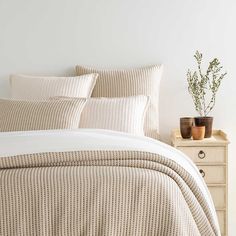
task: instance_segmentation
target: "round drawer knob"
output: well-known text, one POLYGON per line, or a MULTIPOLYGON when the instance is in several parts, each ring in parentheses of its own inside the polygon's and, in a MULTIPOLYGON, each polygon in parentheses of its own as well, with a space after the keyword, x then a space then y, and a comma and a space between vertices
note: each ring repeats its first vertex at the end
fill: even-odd
POLYGON ((205 173, 201 168, 199 171, 203 178, 205 177, 205 173))
POLYGON ((198 154, 198 156, 200 159, 204 159, 206 156, 205 152, 201 150, 200 150, 198 154))

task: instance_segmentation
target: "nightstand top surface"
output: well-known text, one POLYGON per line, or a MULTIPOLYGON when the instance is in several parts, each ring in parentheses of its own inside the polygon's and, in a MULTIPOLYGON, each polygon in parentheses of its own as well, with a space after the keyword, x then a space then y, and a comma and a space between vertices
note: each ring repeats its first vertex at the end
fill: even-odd
POLYGON ((227 135, 221 130, 214 130, 211 138, 206 138, 202 140, 184 139, 181 137, 180 130, 178 129, 174 129, 172 132, 171 142, 175 147, 180 146, 219 146, 226 146, 229 142, 228 138, 227 140, 227 135))

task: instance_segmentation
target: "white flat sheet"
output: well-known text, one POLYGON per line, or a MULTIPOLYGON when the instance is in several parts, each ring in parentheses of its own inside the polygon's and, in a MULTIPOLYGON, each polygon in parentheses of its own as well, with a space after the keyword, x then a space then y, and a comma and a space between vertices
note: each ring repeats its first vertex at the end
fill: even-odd
POLYGON ((162 142, 146 137, 139 137, 124 133, 105 130, 87 129, 79 129, 77 130, 58 130, 42 131, 12 132, 0 133, 0 157, 4 157, 22 154, 38 153, 45 152, 59 152, 68 151, 91 150, 128 150, 145 151, 162 155, 176 162, 184 168, 194 177, 206 198, 213 215, 217 223, 217 219, 212 199, 204 181, 197 168, 191 160, 181 152, 174 148, 162 142))

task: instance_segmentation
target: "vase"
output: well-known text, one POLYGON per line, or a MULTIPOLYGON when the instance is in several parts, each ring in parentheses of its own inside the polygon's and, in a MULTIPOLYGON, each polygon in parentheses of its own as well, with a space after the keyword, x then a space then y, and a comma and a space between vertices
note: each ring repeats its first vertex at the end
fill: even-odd
POLYGON ((203 140, 205 135, 205 126, 193 126, 192 128, 192 132, 193 140, 203 140))
POLYGON ((205 126, 205 138, 210 138, 212 135, 212 129, 213 121, 213 117, 195 117, 194 122, 195 120, 195 126, 205 126))
POLYGON ((180 118, 180 129, 181 135, 183 139, 190 139, 192 135, 191 129, 193 125, 194 121, 194 119, 190 117, 184 117, 180 118))

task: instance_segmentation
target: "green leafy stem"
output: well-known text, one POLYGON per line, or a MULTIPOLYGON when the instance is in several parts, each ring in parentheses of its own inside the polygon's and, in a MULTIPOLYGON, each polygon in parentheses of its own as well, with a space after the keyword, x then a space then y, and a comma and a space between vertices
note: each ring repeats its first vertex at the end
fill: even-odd
POLYGON ((195 107, 196 111, 202 116, 207 116, 211 112, 215 105, 216 99, 216 94, 220 86, 221 82, 227 73, 220 73, 223 67, 217 58, 215 58, 209 62, 209 65, 205 73, 203 73, 202 68, 202 61, 203 55, 197 50, 194 56, 197 62, 197 71, 192 72, 188 69, 187 76, 188 86, 188 90, 192 97, 195 107))

